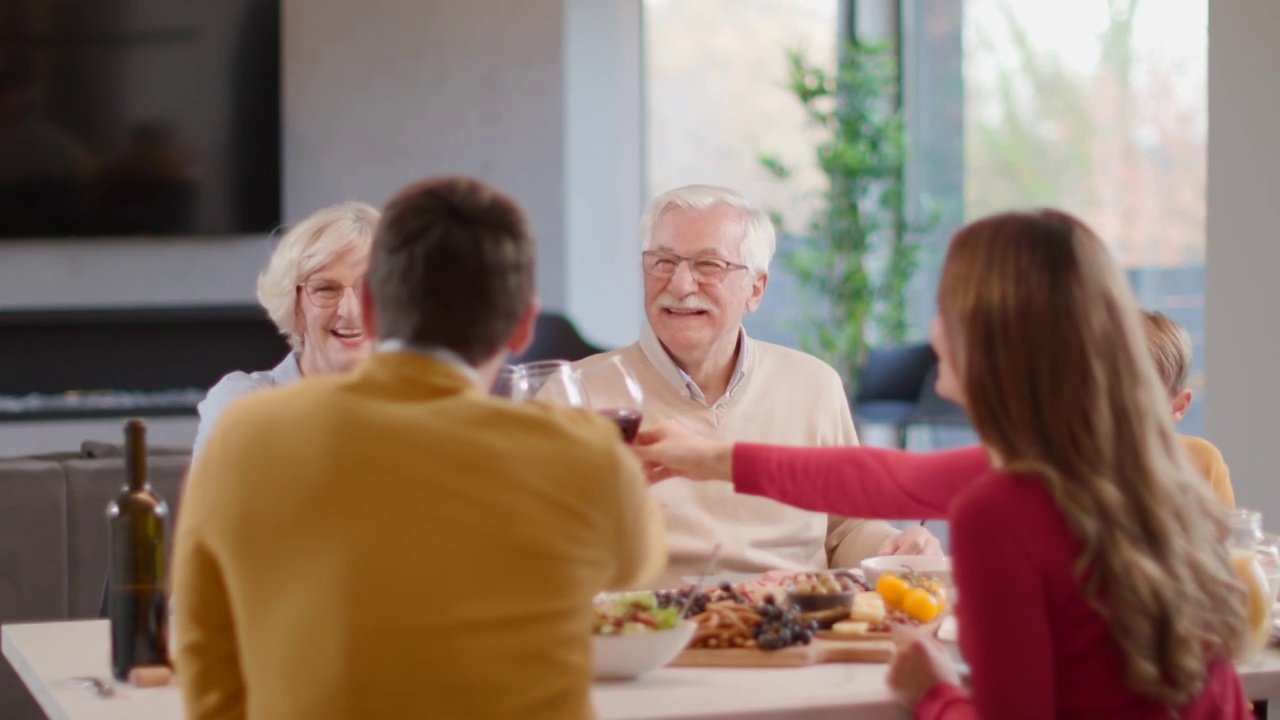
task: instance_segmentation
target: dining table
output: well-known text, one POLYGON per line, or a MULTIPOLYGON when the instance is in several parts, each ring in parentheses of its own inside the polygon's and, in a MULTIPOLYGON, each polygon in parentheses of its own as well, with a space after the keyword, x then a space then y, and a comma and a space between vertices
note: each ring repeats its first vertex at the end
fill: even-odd
MULTIPOLYGON (((762 720, 779 718, 897 720, 911 716, 895 702, 885 683, 886 664, 820 664, 795 668, 662 668, 630 681, 594 682, 591 693, 599 720, 717 720, 731 718, 762 720)), ((109 621, 97 619, 4 625, 0 630, 2 652, 45 714, 52 720, 181 720, 184 716, 180 693, 175 684, 143 689, 112 680, 109 664, 109 621), (109 698, 78 678, 98 678, 109 686, 109 698)), ((1280 650, 1269 648, 1256 658, 1238 665, 1246 694, 1252 701, 1266 700, 1271 708, 1280 707, 1280 650)))

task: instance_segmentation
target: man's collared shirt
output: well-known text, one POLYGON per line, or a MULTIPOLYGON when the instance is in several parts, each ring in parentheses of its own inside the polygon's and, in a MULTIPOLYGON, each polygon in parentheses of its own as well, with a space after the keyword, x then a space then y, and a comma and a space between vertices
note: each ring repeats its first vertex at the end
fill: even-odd
MULTIPOLYGON (((684 391, 687 397, 703 404, 707 404, 705 394, 688 374, 679 368, 647 322, 643 327, 639 341, 640 348, 647 358, 665 379, 675 387, 684 391)), ((737 359, 725 394, 716 404, 733 397, 745 376, 746 361, 750 348, 744 329, 740 328, 739 333, 737 359)))
POLYGON ((375 348, 379 352, 407 352, 431 358, 451 366, 463 374, 477 386, 481 385, 481 379, 476 369, 466 362, 460 355, 446 348, 413 345, 403 340, 393 338, 379 341, 375 348))

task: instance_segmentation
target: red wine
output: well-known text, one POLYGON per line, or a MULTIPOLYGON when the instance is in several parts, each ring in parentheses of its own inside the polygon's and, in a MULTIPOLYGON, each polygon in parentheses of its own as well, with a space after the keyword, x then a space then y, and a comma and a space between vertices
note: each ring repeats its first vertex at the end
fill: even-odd
POLYGON ((152 492, 146 472, 145 427, 140 420, 130 420, 126 425, 125 469, 128 483, 108 505, 109 553, 107 612, 111 628, 113 676, 125 682, 131 669, 139 666, 168 665, 167 629, 168 617, 165 581, 166 537, 169 513, 166 503, 152 492))
POLYGON ((642 412, 637 410, 616 409, 603 409, 598 412, 613 421, 620 429, 624 442, 629 443, 634 441, 640 428, 642 420, 642 412))

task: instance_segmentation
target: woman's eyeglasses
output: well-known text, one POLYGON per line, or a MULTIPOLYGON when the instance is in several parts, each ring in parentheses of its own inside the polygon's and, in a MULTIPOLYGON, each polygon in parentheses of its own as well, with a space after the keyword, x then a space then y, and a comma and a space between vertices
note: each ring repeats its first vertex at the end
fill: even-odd
POLYGON ((362 283, 350 285, 331 280, 319 279, 315 279, 299 284, 312 304, 321 308, 331 308, 340 304, 348 288, 352 289, 357 299, 359 299, 362 291, 362 283))

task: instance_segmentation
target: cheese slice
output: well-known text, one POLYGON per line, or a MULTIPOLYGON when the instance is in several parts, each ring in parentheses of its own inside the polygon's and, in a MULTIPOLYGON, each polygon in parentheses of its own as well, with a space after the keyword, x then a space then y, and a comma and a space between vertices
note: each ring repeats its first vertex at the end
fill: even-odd
POLYGON ((883 598, 878 592, 872 591, 855 593, 852 604, 851 621, 879 624, 883 620, 886 614, 886 610, 883 598))
POLYGON ((869 630, 870 624, 866 622, 847 620, 835 623, 832 627, 832 631, 837 634, 858 636, 866 634, 869 630))

